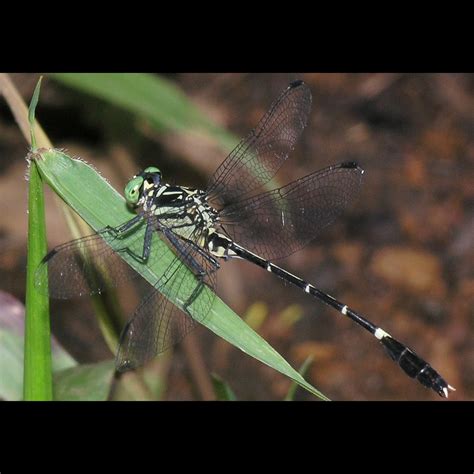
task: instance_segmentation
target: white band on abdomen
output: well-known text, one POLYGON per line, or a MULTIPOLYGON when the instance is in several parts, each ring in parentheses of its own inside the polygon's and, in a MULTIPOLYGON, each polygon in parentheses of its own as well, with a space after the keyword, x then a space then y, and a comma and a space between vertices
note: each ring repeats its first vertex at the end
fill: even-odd
POLYGON ((382 329, 381 328, 377 328, 374 334, 375 337, 379 340, 383 339, 385 337, 391 337, 389 334, 382 329))

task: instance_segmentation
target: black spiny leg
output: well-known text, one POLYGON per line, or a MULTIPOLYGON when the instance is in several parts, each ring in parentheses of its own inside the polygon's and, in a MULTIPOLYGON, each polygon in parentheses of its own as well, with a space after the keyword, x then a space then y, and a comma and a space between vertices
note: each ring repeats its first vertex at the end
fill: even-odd
MULTIPOLYGON (((141 255, 134 252, 128 247, 125 247, 121 249, 117 249, 117 252, 122 252, 126 253, 131 257, 137 261, 144 264, 147 262, 151 251, 151 245, 153 232, 154 228, 152 224, 147 220, 143 244, 143 249, 141 255)), ((113 234, 116 238, 121 239, 124 233, 130 229, 140 221, 142 220, 142 216, 138 216, 139 220, 135 218, 121 226, 117 228, 109 227, 111 228, 105 228, 104 230, 113 234)))
POLYGON ((104 227, 100 232, 103 233, 107 232, 117 238, 121 238, 124 233, 128 231, 143 220, 143 216, 139 214, 130 220, 116 227, 108 226, 104 227))
POLYGON ((206 273, 199 264, 194 258, 191 259, 189 255, 181 251, 181 247, 183 246, 183 243, 180 243, 181 240, 192 248, 202 257, 211 264, 212 268, 209 270, 214 272, 220 268, 220 266, 216 259, 210 255, 206 252, 193 241, 182 237, 178 239, 174 233, 165 228, 161 228, 162 231, 172 244, 175 249, 182 258, 197 272, 198 276, 202 271, 204 276, 206 273))

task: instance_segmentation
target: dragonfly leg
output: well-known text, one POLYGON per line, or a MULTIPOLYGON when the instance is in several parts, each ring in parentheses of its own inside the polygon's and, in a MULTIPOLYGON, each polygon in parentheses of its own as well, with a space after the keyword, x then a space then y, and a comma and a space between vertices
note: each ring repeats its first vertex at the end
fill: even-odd
POLYGON ((201 283, 197 284, 192 293, 186 301, 185 301, 183 305, 183 309, 186 313, 190 314, 188 308, 192 305, 204 288, 206 283, 200 282, 201 283))
POLYGON ((196 272, 198 277, 203 277, 206 275, 206 271, 202 267, 195 259, 190 257, 182 252, 181 247, 180 240, 181 240, 188 244, 196 251, 206 260, 211 264, 213 272, 219 269, 220 265, 216 259, 210 255, 205 252, 201 247, 191 240, 183 238, 178 239, 175 235, 166 228, 162 227, 161 229, 164 234, 179 254, 191 267, 196 272))
POLYGON ((116 251, 121 252, 125 252, 134 259, 141 263, 145 264, 148 260, 151 250, 151 244, 153 232, 154 228, 150 222, 147 222, 143 244, 142 254, 141 255, 137 253, 132 251, 129 247, 125 247, 116 251))
POLYGON ((116 227, 108 226, 104 227, 101 232, 104 233, 108 233, 112 235, 116 238, 121 238, 123 235, 125 233, 131 229, 136 225, 143 220, 143 216, 139 214, 130 220, 116 227))
POLYGON ((152 234, 154 229, 150 222, 147 222, 145 233, 144 243, 142 257, 141 257, 144 263, 148 260, 150 254, 151 248, 152 234))

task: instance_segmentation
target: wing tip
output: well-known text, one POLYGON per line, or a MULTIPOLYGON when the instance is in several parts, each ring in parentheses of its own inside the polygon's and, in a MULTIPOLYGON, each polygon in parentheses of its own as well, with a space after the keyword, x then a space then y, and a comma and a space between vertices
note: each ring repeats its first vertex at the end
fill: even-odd
POLYGON ((296 81, 292 81, 287 88, 292 89, 306 84, 304 82, 303 80, 294 80, 296 81))
POLYGON ((341 169, 342 168, 351 169, 356 169, 362 174, 364 173, 364 169, 360 167, 358 163, 355 161, 347 161, 349 162, 344 162, 340 164, 341 169))

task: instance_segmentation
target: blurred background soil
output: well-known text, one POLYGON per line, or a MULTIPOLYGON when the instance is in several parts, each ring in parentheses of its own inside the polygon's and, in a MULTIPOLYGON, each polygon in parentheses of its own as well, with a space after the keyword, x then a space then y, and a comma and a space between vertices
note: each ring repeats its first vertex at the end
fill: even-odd
MULTIPOLYGON (((299 78, 308 83, 314 98, 310 122, 292 156, 277 176, 282 184, 334 163, 356 159, 365 170, 362 193, 349 211, 309 246, 278 263, 357 310, 413 348, 457 388, 452 400, 472 399, 474 391, 474 75, 445 74, 170 74, 166 77, 180 86, 204 114, 240 137, 246 135, 290 81, 299 78)), ((315 356, 306 379, 333 400, 438 400, 439 396, 407 378, 384 353, 371 336, 320 303, 246 262, 229 262, 219 272, 219 296, 240 315, 246 315, 256 328, 296 368, 310 355, 315 356)), ((36 116, 54 144, 94 165, 120 192, 129 177, 145 166, 158 165, 169 182, 202 187, 226 155, 211 143, 188 136, 179 137, 157 131, 132 115, 45 78, 36 116)), ((24 301, 27 221, 27 183, 25 179, 27 146, 3 99, 0 103, 0 191, 2 198, 0 222, 0 288, 24 301)), ((194 336, 207 368, 228 382, 240 400, 282 400, 290 384, 287 378, 249 357, 200 326, 194 336)), ((79 362, 91 362, 111 358, 88 300, 53 302, 53 333, 79 362)), ((183 347, 178 345, 168 363, 165 399, 199 399, 183 347)), ((47 223, 50 248, 71 238, 49 191, 47 197, 47 223)), ((28 103, 39 75, 14 73, 11 77, 28 103)), ((299 388, 296 399, 313 401, 313 397, 299 388)))

